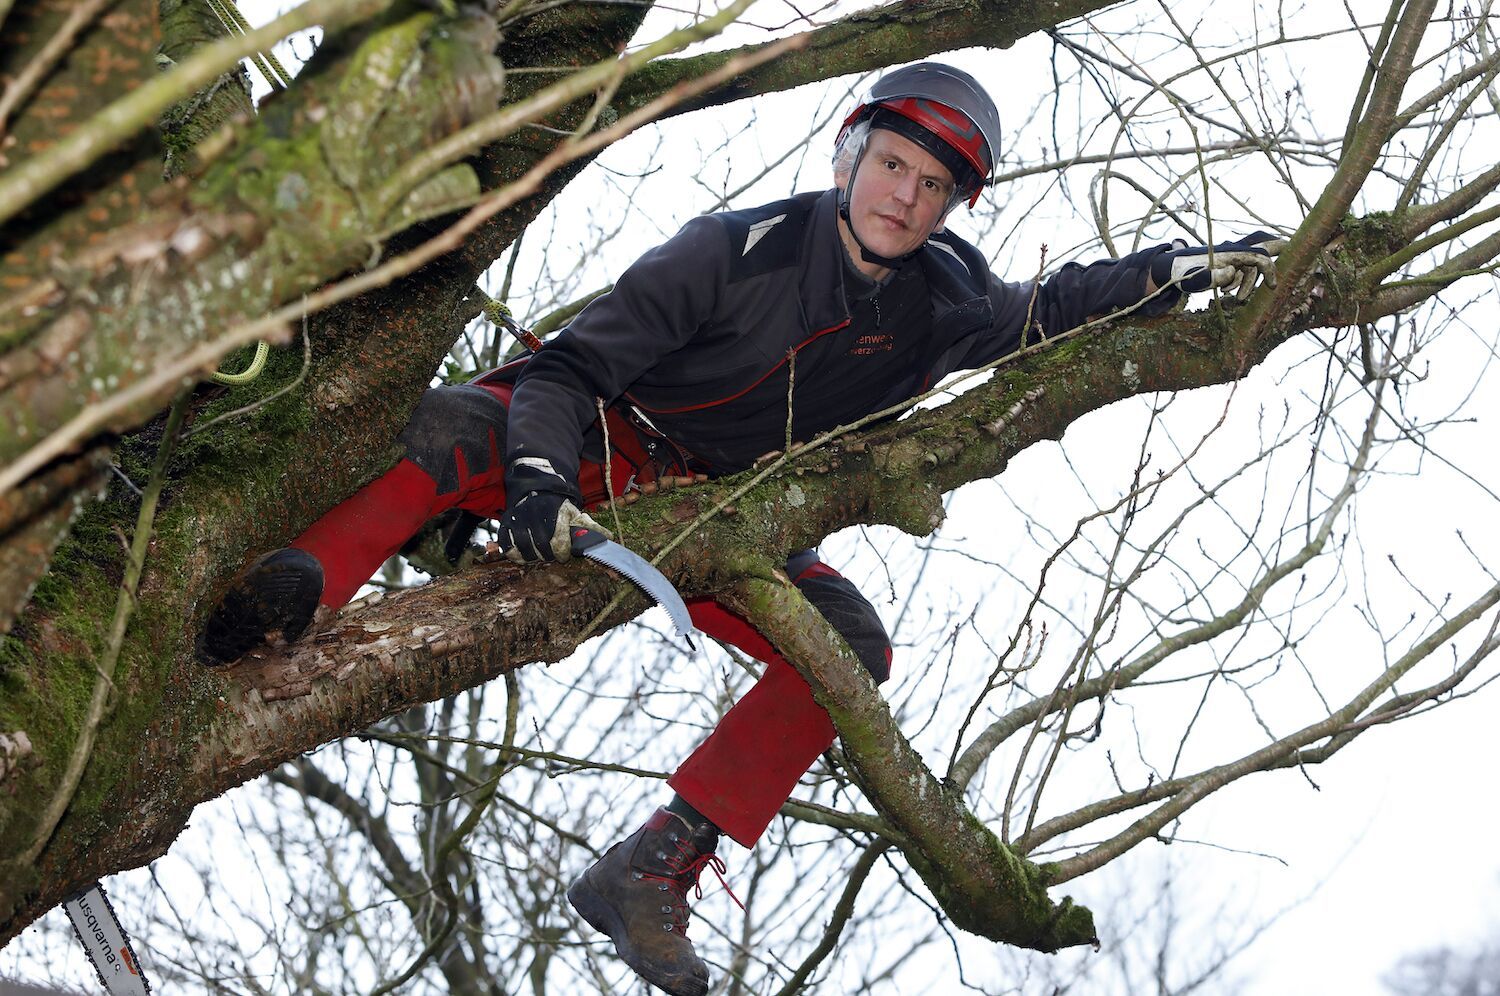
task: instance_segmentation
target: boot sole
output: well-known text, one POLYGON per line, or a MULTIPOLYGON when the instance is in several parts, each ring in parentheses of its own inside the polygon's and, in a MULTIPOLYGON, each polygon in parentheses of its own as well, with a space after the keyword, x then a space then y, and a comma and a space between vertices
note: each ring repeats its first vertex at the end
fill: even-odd
POLYGON ((211 667, 227 665, 252 649, 265 643, 272 634, 278 634, 286 642, 292 642, 302 634, 315 613, 323 586, 323 571, 315 558, 301 550, 286 548, 263 556, 234 583, 207 620, 198 645, 199 662, 211 667))
POLYGON ((655 977, 637 967, 636 950, 630 942, 622 919, 616 911, 589 883, 585 872, 567 890, 568 901, 579 915, 596 930, 610 938, 619 957, 643 980, 673 996, 705 996, 709 985, 692 978, 672 980, 655 977))

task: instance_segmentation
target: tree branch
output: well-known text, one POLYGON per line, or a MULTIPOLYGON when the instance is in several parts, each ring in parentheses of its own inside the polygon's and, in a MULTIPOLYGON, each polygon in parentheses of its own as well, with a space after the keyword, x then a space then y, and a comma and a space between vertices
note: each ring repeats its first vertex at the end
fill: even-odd
MULTIPOLYGON (((920 4, 902 0, 872 7, 802 34, 799 49, 750 71, 735 74, 728 82, 676 107, 674 115, 788 89, 835 76, 868 71, 961 48, 979 46, 1006 49, 1025 36, 1073 18, 1111 6, 1119 0, 924 0, 920 4)), ((701 76, 731 59, 751 55, 766 45, 755 45, 683 59, 664 61, 622 85, 615 104, 623 109, 637 107, 680 81, 701 76)))
MULTIPOLYGON (((1389 46, 1379 55, 1378 69, 1373 61, 1374 83, 1362 116, 1357 103, 1336 171, 1277 261, 1278 283, 1274 289, 1267 289, 1253 297, 1247 309, 1236 317, 1238 333, 1246 344, 1271 333, 1272 326, 1294 310, 1298 296, 1307 292, 1303 285, 1328 243, 1332 240, 1388 140, 1398 112, 1398 104, 1420 42, 1428 26, 1436 0, 1410 0, 1392 31, 1389 46)), ((1400 2, 1393 3, 1392 15, 1400 2)))
POLYGON ((320 24, 327 29, 376 14, 393 0, 308 0, 265 26, 238 37, 226 38, 208 46, 171 72, 143 84, 48 149, 0 175, 0 224, 7 222, 39 198, 96 161, 132 135, 154 123, 169 107, 212 82, 247 56, 272 45, 288 34, 320 24))
MULTIPOLYGON (((1206 796, 1232 782, 1257 771, 1277 766, 1290 754, 1303 747, 1345 731, 1382 694, 1389 690, 1394 682, 1447 643, 1500 602, 1500 585, 1496 585, 1460 612, 1451 617, 1388 668, 1340 710, 1234 762, 1207 770, 1192 778, 1174 794, 1170 801, 1107 841, 1079 855, 1051 865, 1051 883, 1064 882, 1095 869, 1149 837, 1206 796)), ((1488 639, 1475 654, 1488 655, 1495 647, 1488 639)))

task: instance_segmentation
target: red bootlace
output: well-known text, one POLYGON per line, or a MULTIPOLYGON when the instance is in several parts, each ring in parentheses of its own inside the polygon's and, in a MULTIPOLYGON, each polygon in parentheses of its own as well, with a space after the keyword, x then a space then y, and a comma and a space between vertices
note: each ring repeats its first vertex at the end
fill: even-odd
POLYGON ((702 899, 703 893, 699 878, 704 867, 712 869, 724 890, 743 912, 744 906, 728 885, 724 877, 727 866, 714 852, 700 853, 685 839, 678 839, 676 843, 677 853, 666 857, 665 862, 675 873, 669 877, 646 874, 644 878, 660 880, 668 884, 669 890, 674 898, 672 915, 674 925, 682 936, 686 937, 691 913, 687 897, 688 888, 694 889, 694 901, 702 899))

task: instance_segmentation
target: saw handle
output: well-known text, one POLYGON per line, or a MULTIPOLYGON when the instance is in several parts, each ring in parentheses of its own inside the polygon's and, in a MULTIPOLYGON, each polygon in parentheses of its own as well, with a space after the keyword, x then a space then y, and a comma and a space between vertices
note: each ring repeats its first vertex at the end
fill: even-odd
POLYGON ((594 530, 581 527, 576 527, 571 530, 571 550, 574 555, 580 555, 589 549, 608 541, 604 535, 594 530))

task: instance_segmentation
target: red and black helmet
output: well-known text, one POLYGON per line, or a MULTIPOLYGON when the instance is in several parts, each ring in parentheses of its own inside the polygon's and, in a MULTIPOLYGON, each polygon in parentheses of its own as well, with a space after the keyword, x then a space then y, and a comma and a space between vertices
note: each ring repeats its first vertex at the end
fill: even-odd
POLYGON ((997 108, 985 90, 967 73, 942 63, 926 62, 904 67, 886 75, 874 84, 867 100, 856 107, 839 130, 838 141, 858 122, 869 118, 873 127, 894 131, 917 143, 951 170, 958 190, 967 196, 971 208, 992 173, 999 146, 1000 125, 997 108))

